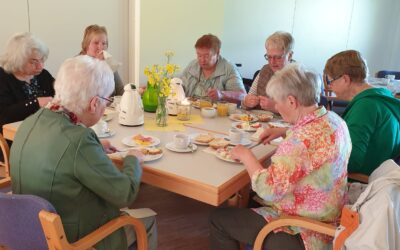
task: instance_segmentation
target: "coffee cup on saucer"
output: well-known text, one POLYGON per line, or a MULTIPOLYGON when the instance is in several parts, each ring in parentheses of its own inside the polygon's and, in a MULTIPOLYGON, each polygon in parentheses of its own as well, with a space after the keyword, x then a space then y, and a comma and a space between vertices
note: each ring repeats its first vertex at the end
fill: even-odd
POLYGON ((187 149, 190 143, 190 140, 188 135, 182 134, 176 134, 173 139, 173 143, 175 148, 178 149, 187 149))
POLYGON ((107 122, 101 119, 96 123, 96 124, 91 127, 95 132, 98 136, 101 135, 103 135, 109 131, 108 129, 108 125, 107 122))
POLYGON ((237 144, 241 142, 243 138, 244 134, 242 131, 241 131, 237 129, 233 128, 229 130, 229 140, 233 143, 237 144))

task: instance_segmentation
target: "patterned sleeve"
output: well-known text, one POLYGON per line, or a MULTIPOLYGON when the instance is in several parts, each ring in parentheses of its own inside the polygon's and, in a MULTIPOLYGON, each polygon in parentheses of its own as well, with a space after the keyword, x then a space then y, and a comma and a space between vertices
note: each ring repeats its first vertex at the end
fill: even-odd
POLYGON ((278 201, 288 193, 292 192, 297 182, 305 176, 305 170, 310 163, 311 165, 305 145, 300 142, 296 142, 292 141, 287 141, 281 144, 276 154, 271 159, 271 165, 267 168, 254 173, 252 177, 252 189, 263 199, 268 202, 278 201))
POLYGON ((257 95, 257 90, 259 78, 259 73, 254 80, 248 93, 249 94, 257 95))

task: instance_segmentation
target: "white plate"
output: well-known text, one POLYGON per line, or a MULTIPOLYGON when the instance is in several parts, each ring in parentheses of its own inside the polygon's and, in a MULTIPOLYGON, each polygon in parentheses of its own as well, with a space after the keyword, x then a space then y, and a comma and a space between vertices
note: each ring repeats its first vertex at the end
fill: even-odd
MULTIPOLYGON (((145 161, 143 162, 147 162, 156 160, 162 157, 163 155, 163 151, 162 153, 154 155, 145 155, 143 160, 145 161)), ((127 154, 127 151, 130 149, 123 149, 123 152, 118 152, 110 154, 108 155, 114 155, 118 156, 122 158, 125 158, 127 154)), ((139 148, 130 148, 133 149, 138 149, 139 151, 139 148)))
POLYGON ((208 146, 209 144, 210 143, 199 142, 195 141, 195 139, 198 135, 203 134, 212 134, 210 135, 214 136, 214 140, 216 138, 220 138, 223 136, 219 136, 211 133, 193 133, 195 134, 190 134, 189 137, 192 143, 199 145, 208 146))
MULTIPOLYGON (((240 122, 244 122, 244 120, 240 119, 240 117, 244 117, 248 115, 246 114, 232 114, 229 116, 229 120, 230 119, 234 121, 240 122)), ((250 117, 251 115, 252 119, 251 121, 254 122, 258 121, 258 118, 254 115, 251 114, 250 117)))
POLYGON ((268 122, 269 125, 274 127, 283 128, 288 128, 292 126, 288 123, 281 121, 283 122, 268 122))
POLYGON ((224 161, 234 163, 241 164, 241 162, 236 161, 232 159, 228 159, 222 156, 221 154, 222 153, 217 151, 215 154, 217 158, 218 158, 224 161))
POLYGON ((97 134, 98 138, 105 138, 110 137, 114 135, 115 135, 116 131, 110 130, 109 130, 103 134, 97 134))
POLYGON ((246 146, 251 144, 252 142, 250 139, 246 138, 242 138, 242 139, 239 143, 235 143, 230 141, 229 138, 227 138, 231 146, 232 145, 236 145, 234 146, 239 145, 241 145, 246 146))
POLYGON ((232 122, 232 127, 242 131, 253 132, 255 132, 258 128, 249 127, 248 129, 240 128, 236 127, 240 124, 244 123, 246 122, 234 122, 233 124, 232 122))
POLYGON ((185 149, 179 149, 175 147, 173 142, 170 142, 166 144, 165 147, 170 150, 176 152, 183 153, 195 151, 197 148, 198 147, 194 144, 191 144, 192 148, 189 147, 185 149))
POLYGON ((129 136, 122 139, 122 143, 125 145, 132 147, 149 147, 158 145, 160 143, 160 139, 159 138, 148 135, 143 135, 141 136, 147 137, 151 137, 153 142, 151 144, 147 145, 141 145, 136 143, 133 139, 133 138, 135 135, 131 136, 129 136))
POLYGON ((147 162, 156 160, 162 157, 163 155, 163 151, 162 153, 154 155, 145 155, 144 160, 144 162, 147 162))

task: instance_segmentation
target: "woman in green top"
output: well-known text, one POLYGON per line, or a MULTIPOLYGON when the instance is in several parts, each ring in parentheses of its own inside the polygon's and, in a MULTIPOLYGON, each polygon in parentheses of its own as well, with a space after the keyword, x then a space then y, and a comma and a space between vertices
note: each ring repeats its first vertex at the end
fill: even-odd
POLYGON ((337 96, 338 99, 346 100, 350 102, 343 114, 343 118, 346 122, 349 129, 351 139, 353 145, 348 167, 348 173, 355 172, 370 175, 383 161, 400 156, 400 100, 394 98, 389 90, 382 88, 375 88, 366 81, 368 69, 366 62, 358 51, 352 50, 347 50, 339 53, 333 56, 327 61, 324 71, 326 83, 337 96))

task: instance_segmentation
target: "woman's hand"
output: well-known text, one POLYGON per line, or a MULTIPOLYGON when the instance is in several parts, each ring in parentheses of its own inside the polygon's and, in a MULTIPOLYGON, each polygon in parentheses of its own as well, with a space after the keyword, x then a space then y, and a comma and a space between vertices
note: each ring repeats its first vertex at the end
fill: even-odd
POLYGON ((39 97, 37 98, 39 106, 42 107, 46 106, 49 102, 51 102, 53 98, 51 97, 39 97))
POLYGON ((275 102, 271 99, 267 97, 263 96, 260 96, 259 99, 260 103, 260 107, 264 110, 275 111, 275 102))
POLYGON ((117 149, 113 146, 111 144, 108 140, 100 140, 101 144, 102 144, 103 148, 107 155, 108 154, 113 153, 117 151, 117 149))
POLYGON ((127 157, 128 155, 133 156, 135 156, 138 160, 140 164, 142 164, 144 160, 144 155, 141 151, 134 149, 129 150, 127 153, 127 157))
POLYGON ((288 128, 267 128, 260 134, 259 138, 259 142, 262 142, 263 144, 267 144, 272 140, 281 137, 285 137, 287 129, 288 128))
POLYGON ((252 94, 247 94, 249 95, 246 95, 243 101, 244 106, 248 108, 253 108, 259 104, 260 100, 261 99, 257 96, 252 94))
POLYGON ((234 160, 238 160, 242 162, 244 162, 245 159, 250 157, 254 155, 253 154, 250 149, 247 148, 240 144, 236 146, 230 151, 231 157, 234 160))
POLYGON ((207 93, 208 97, 212 100, 217 101, 222 99, 222 92, 219 90, 215 88, 210 88, 212 89, 209 89, 207 93))

